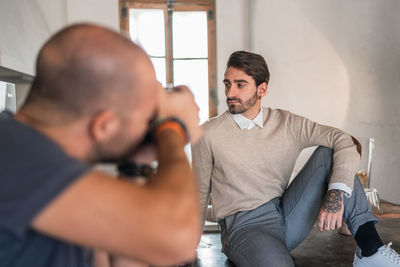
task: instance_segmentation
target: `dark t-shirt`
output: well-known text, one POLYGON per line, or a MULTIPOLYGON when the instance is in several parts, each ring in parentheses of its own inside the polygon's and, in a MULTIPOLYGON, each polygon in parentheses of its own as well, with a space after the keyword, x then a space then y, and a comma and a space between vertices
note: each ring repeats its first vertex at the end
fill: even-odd
POLYGON ((30 226, 32 219, 48 204, 65 189, 88 170, 87 166, 66 155, 61 148, 36 130, 14 119, 10 114, 3 112, 0 116, 0 267, 14 266, 61 267, 85 267, 84 248, 58 240, 35 231, 30 226))

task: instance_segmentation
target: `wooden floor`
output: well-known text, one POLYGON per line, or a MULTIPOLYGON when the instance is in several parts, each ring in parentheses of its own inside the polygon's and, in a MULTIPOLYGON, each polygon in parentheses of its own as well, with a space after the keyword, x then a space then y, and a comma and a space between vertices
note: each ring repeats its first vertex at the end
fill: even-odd
MULTIPOLYGON (((335 231, 329 232, 320 232, 314 226, 314 228, 303 243, 292 252, 296 265, 300 267, 343 266, 352 266, 352 263, 356 247, 356 243, 352 237, 342 236, 335 231)), ((221 252, 220 238, 219 233, 209 233, 203 235, 198 250, 198 259, 197 263, 191 266, 206 267, 222 267, 227 266, 232 267, 233 265, 229 263, 221 252)), ((393 242, 392 248, 400 253, 400 219, 396 218, 380 218, 380 222, 376 225, 384 243, 393 242)))

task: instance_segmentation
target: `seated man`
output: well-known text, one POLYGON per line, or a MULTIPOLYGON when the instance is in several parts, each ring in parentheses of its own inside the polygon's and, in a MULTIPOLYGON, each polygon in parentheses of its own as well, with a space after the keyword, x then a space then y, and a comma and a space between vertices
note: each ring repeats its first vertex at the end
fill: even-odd
POLYGON ((261 98, 266 95, 270 74, 263 56, 243 51, 232 53, 228 61, 224 79, 226 99, 229 110, 204 124, 205 135, 192 149, 193 165, 198 177, 202 210, 205 212, 210 194, 214 215, 221 228, 221 239, 224 253, 237 267, 248 266, 294 266, 293 260, 289 252, 303 241, 317 220, 319 230, 333 230, 341 226, 343 217, 346 222, 359 247, 356 252, 353 266, 400 266, 399 257, 389 246, 383 244, 374 226, 377 221, 369 206, 360 183, 355 176, 360 158, 355 140, 349 135, 338 129, 318 124, 307 119, 284 110, 261 107, 261 98), (304 167, 291 184, 287 187, 296 160, 302 149, 311 146, 319 146, 304 167))
POLYGON ((114 258, 135 259, 142 263, 160 265, 181 263, 192 259, 201 233, 197 185, 184 152, 184 146, 190 137, 195 143, 201 133, 198 123, 198 109, 190 92, 184 87, 172 93, 165 93, 157 80, 150 60, 143 50, 118 33, 93 25, 81 24, 68 27, 55 34, 41 49, 37 61, 36 76, 26 102, 15 116, 4 112, 0 114, 0 267, 16 266, 56 267, 93 266, 85 258, 84 248, 95 249, 113 254, 114 258), (150 123, 159 164, 157 172, 148 178, 147 184, 141 186, 90 168, 92 164, 100 162, 124 162, 136 157, 141 143, 149 130, 150 123))

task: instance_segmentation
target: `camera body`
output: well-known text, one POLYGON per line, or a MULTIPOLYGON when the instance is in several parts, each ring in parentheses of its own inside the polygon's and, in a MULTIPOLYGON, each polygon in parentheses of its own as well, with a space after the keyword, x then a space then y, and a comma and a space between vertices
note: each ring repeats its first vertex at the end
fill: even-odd
MULTIPOLYGON (((140 178, 146 178, 156 173, 157 167, 157 162, 136 162, 128 160, 124 160, 117 164, 117 169, 119 174, 126 178, 128 177, 133 179, 140 178)), ((143 148, 147 146, 154 146, 155 142, 154 133, 156 126, 150 122, 149 128, 142 142, 138 147, 138 151, 143 148)))

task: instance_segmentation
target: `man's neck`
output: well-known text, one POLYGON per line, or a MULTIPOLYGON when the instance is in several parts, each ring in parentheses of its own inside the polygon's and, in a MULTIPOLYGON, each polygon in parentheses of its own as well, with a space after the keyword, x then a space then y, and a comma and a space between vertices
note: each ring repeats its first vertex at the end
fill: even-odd
POLYGON ((240 114, 242 115, 249 119, 250 120, 252 120, 259 114, 260 110, 261 107, 260 102, 258 102, 246 111, 240 114))

